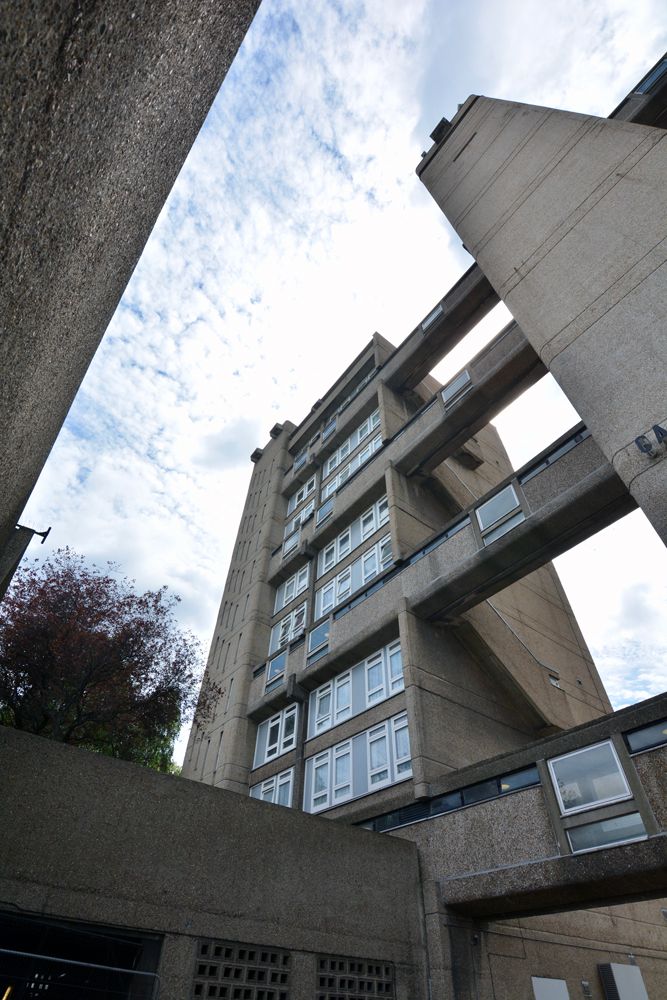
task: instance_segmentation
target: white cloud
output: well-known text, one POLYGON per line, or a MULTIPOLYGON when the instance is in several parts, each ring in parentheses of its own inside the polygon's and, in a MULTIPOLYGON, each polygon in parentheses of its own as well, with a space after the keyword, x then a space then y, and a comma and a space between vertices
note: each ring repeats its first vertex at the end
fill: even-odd
MULTIPOLYGON (((606 114, 667 46, 664 12, 657 0, 565 2, 471 0, 464 4, 444 4, 439 0, 332 0, 315 5, 304 0, 264 0, 159 219, 28 506, 24 521, 55 526, 44 550, 68 544, 100 564, 114 559, 143 587, 167 584, 182 597, 180 620, 209 641, 251 469, 247 457, 276 421, 299 420, 377 330, 397 344, 471 262, 413 173, 429 131, 471 92, 606 114)), ((647 634, 618 624, 641 620, 646 605, 664 622, 648 551, 633 543, 637 515, 610 530, 624 540, 624 570, 635 588, 622 603, 623 583, 602 581, 617 617, 585 613, 592 596, 577 592, 577 571, 570 582, 588 639, 622 692, 643 669, 617 642, 635 642, 646 652, 647 634)), ((545 380, 497 420, 516 462, 548 441, 572 415, 554 385, 545 380)), ((606 558, 599 548, 562 557, 586 569, 595 589, 606 558)), ((501 310, 475 336, 481 341, 504 323, 501 310)))

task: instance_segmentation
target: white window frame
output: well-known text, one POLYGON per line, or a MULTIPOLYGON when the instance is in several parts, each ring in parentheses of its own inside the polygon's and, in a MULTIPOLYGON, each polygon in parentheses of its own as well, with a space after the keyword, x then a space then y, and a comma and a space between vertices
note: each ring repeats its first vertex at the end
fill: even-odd
POLYGON ((312 792, 311 795, 311 812, 315 813, 327 808, 329 804, 329 797, 331 785, 331 754, 330 749, 323 753, 315 756, 313 760, 312 792), (324 789, 316 790, 315 786, 317 770, 326 768, 326 783, 324 789))
POLYGON ((279 604, 279 592, 281 588, 277 588, 275 601, 274 614, 279 612, 308 588, 310 564, 307 564, 286 581, 284 585, 282 604, 279 604), (292 588, 288 596, 290 589, 290 584, 292 588))
POLYGON ((383 649, 378 652, 367 658, 364 662, 364 676, 366 696, 366 706, 370 707, 385 700, 387 695, 386 688, 386 663, 383 649), (371 671, 375 669, 379 665, 381 677, 381 683, 371 688, 369 677, 371 671))
POLYGON ((375 726, 368 730, 367 739, 367 746, 368 788, 370 792, 380 789, 391 783, 390 749, 389 744, 389 729, 387 720, 379 725, 375 726), (386 763, 375 767, 372 766, 372 753, 371 748, 374 743, 379 743, 381 739, 385 739, 386 763), (386 770, 386 778, 377 777, 377 781, 373 781, 374 776, 378 776, 386 770))
MULTIPOLYGON (((363 708, 357 710, 357 714, 388 699, 404 690, 401 656, 401 674, 391 675, 391 657, 401 653, 401 641, 398 639, 387 645, 319 687, 315 692, 315 721, 313 737, 333 728, 353 717, 352 712, 352 671, 357 667, 363 665, 364 673, 364 699, 363 708), (369 700, 368 677, 368 670, 372 663, 380 655, 383 671, 382 696, 369 700), (349 682, 349 700, 345 706, 338 708, 338 691, 349 682), (330 694, 328 712, 319 719, 318 713, 320 699, 330 694)), ((371 694, 381 688, 372 689, 371 694)))
POLYGON ((389 520, 388 496, 385 494, 358 518, 339 533, 337 537, 324 548, 323 567, 319 577, 323 576, 356 548, 365 542, 389 520), (353 548, 351 543, 353 526, 359 521, 360 542, 353 548), (368 523, 364 530, 364 521, 368 523))
POLYGON ((350 739, 334 748, 332 756, 332 769, 330 785, 331 789, 332 805, 336 806, 352 797, 353 777, 352 740, 350 739), (339 760, 346 756, 349 758, 349 769, 348 778, 341 781, 337 781, 337 765, 339 760))
POLYGON ((263 759, 255 766, 258 767, 277 758, 294 749, 296 744, 298 721, 298 702, 283 709, 269 719, 266 743, 264 748, 263 759), (269 745, 269 738, 272 728, 276 728, 276 741, 269 745), (290 734, 286 734, 289 724, 293 718, 294 724, 290 734))
POLYGON ((338 574, 317 590, 315 597, 317 608, 318 602, 318 594, 322 594, 318 616, 318 620, 328 614, 332 608, 346 600, 355 592, 351 590, 352 572, 352 566, 361 560, 362 574, 362 581, 360 589, 380 574, 393 563, 393 559, 390 535, 386 535, 362 554, 338 574), (366 567, 374 560, 374 569, 366 567), (349 578, 350 588, 344 587, 349 578))
POLYGON ((305 631, 307 612, 307 601, 293 610, 271 629, 271 634, 270 649, 273 645, 273 635, 276 629, 278 629, 278 643, 276 647, 272 649, 271 656, 287 644, 305 631))
POLYGON ((337 726, 351 717, 352 713, 352 672, 349 670, 334 679, 334 697, 332 697, 332 725, 337 726), (340 691, 346 684, 349 689, 349 695, 347 703, 339 708, 339 695, 340 691))
POLYGON ((332 723, 333 709, 334 686, 332 680, 317 690, 315 700, 315 736, 331 728, 332 723), (321 716, 319 714, 320 702, 328 697, 328 711, 321 716))
MULTIPOLYGON (((382 437, 380 433, 371 441, 367 445, 362 452, 353 457, 351 461, 327 483, 321 487, 321 502, 323 502, 337 490, 349 477, 354 472, 368 460, 382 445, 382 437)), ((325 467, 325 478, 329 478, 328 477, 335 467, 328 463, 325 467)))
POLYGON ((315 490, 316 484, 316 475, 314 475, 289 499, 287 512, 288 516, 299 507, 302 502, 315 490))
POLYGON ((407 712, 402 714, 391 719, 394 763, 395 778, 396 782, 412 776, 412 763, 409 731, 408 727, 407 712), (398 752, 398 734, 404 730, 407 731, 408 743, 408 754, 401 757, 398 752))
POLYGON ((292 802, 293 788, 294 768, 290 768, 289 770, 273 776, 258 785, 253 787, 252 791, 259 787, 259 793, 255 796, 251 796, 263 801, 283 805, 291 808, 292 802), (281 803, 278 801, 281 790, 286 787, 288 787, 287 802, 281 803))
POLYGON ((388 693, 389 697, 404 690, 405 686, 403 670, 401 642, 398 640, 385 647, 387 660, 387 674, 390 691, 388 693), (392 674, 392 658, 398 653, 401 669, 399 674, 392 674))
POLYGON ((567 816, 586 811, 593 810, 606 805, 627 800, 633 797, 623 768, 615 748, 611 740, 605 740, 559 756, 547 761, 550 775, 562 816, 567 816), (603 745, 609 746, 611 750, 626 790, 623 794, 610 797, 581 805, 568 808, 563 802, 554 767, 559 761, 579 755, 603 745))
POLYGON ((315 500, 313 497, 306 506, 295 515, 287 524, 284 531, 284 538, 286 538, 290 535, 313 514, 315 506, 315 500))

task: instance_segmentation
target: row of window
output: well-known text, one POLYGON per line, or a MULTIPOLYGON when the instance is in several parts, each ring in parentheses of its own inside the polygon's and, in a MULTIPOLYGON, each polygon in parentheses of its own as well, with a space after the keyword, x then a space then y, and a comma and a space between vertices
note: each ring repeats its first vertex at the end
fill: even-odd
POLYGON ((391 535, 387 535, 365 552, 349 566, 316 592, 315 605, 315 620, 325 615, 334 607, 346 599, 354 592, 380 573, 392 563, 391 535))
POLYGON ((276 614, 296 597, 307 589, 309 577, 309 564, 307 564, 278 588, 277 587, 274 609, 274 614, 276 614))
POLYGON ((310 694, 308 729, 309 739, 337 725, 404 690, 403 670, 400 640, 390 644, 323 685, 310 694))
POLYGON ((277 624, 272 628, 269 649, 269 656, 281 647, 299 636, 305 629, 307 602, 305 602, 291 612, 277 624))
POLYGON ((381 435, 377 435, 374 439, 345 466, 322 488, 321 495, 321 500, 324 501, 329 497, 342 485, 346 482, 350 475, 368 461, 376 451, 380 449, 382 445, 382 439, 381 435))
POLYGON ((306 761, 304 799, 304 808, 310 812, 318 812, 349 800, 411 777, 412 771, 407 716, 404 712, 312 757, 306 761))
MULTIPOLYGON (((321 686, 310 694, 309 703, 307 740, 344 722, 404 690, 403 671, 400 640, 396 640, 321 686)), ((253 767, 256 768, 294 748, 298 706, 292 704, 258 726, 253 767)), ((286 651, 270 661, 265 691, 270 691, 282 682, 287 656, 286 651)))
POLYGON ((287 513, 290 514, 299 507, 302 502, 315 490, 316 482, 316 476, 313 476, 289 499, 287 513))
POLYGON ((378 530, 380 526, 387 522, 389 518, 388 498, 384 496, 343 531, 339 534, 337 538, 318 554, 317 578, 321 577, 340 561, 378 530))
POLYGON ((329 458, 324 464, 323 478, 327 478, 335 468, 351 454, 358 446, 380 423, 380 413, 378 408, 371 414, 329 458))
MULTIPOLYGON (((406 712, 402 713, 306 760, 305 768, 304 811, 316 813, 412 777, 412 765, 406 712)), ((249 792, 252 797, 291 807, 294 779, 294 767, 252 787, 249 792)))

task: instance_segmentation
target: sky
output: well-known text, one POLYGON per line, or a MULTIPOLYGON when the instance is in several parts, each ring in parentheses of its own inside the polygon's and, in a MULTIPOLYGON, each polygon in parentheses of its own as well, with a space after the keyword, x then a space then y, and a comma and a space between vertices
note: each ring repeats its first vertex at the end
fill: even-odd
MULTIPOLYGON (((432 129, 472 93, 606 116, 667 48, 667 10, 659 0, 354 0, 264 0, 169 196, 24 513, 22 524, 53 529, 46 545, 30 544, 28 559, 68 545, 100 567, 113 560, 143 589, 166 585, 181 598, 178 620, 208 647, 252 467, 248 459, 276 421, 299 421, 377 331, 398 345, 472 262, 414 172, 432 129)), ((555 561, 615 708, 667 689, 667 553, 641 512, 635 512, 555 561)), ((549 375, 495 419, 515 466, 521 465, 579 419, 549 375)), ((441 381, 458 370, 508 319, 501 304, 433 372, 441 381)))

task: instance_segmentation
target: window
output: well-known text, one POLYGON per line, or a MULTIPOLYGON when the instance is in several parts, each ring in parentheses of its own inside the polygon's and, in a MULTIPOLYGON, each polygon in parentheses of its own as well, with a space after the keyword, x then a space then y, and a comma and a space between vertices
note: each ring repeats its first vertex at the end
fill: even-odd
POLYGON ((314 769, 312 808, 313 812, 325 807, 328 803, 329 783, 329 762, 330 752, 329 751, 315 758, 314 769))
POLYGON ((404 690, 404 684, 402 660, 400 640, 387 647, 387 653, 389 665, 389 675, 390 693, 394 694, 404 690))
POLYGON ((317 527, 318 527, 327 520, 332 513, 333 509, 333 496, 329 500, 318 509, 316 517, 317 527))
POLYGON ((389 534, 363 554, 349 566, 316 592, 315 616, 316 620, 328 613, 332 608, 345 600, 353 593, 389 566, 392 562, 391 539, 389 534))
POLYGON ((385 495, 350 525, 333 541, 323 550, 318 555, 318 577, 322 576, 388 521, 389 517, 388 499, 385 495))
POLYGON ((441 392, 446 411, 453 406, 472 386, 471 378, 468 371, 466 369, 446 385, 441 392))
POLYGON ((314 491, 316 483, 316 477, 313 476, 291 497, 288 503, 288 508, 287 513, 290 514, 314 491))
POLYGON ((278 686, 282 683, 288 652, 284 651, 269 662, 266 679, 265 692, 266 693, 278 686))
POLYGON ((329 435, 335 431, 337 424, 337 415, 335 414, 329 418, 328 422, 326 423, 322 433, 322 441, 326 440, 329 435))
POLYGON ((525 515, 521 509, 520 502, 513 485, 511 484, 476 509, 476 515, 485 545, 500 537, 525 520, 525 515))
POLYGON ((297 704, 285 709, 258 727, 254 767, 258 767, 270 760, 294 749, 296 742, 297 704))
POLYGON ((388 724, 384 723, 368 732, 368 762, 370 785, 372 790, 389 782, 389 767, 387 729, 388 724))
POLYGON ((392 720, 392 726, 394 742, 394 755, 396 776, 412 774, 412 767, 410 753, 410 746, 408 726, 406 712, 402 715, 397 717, 392 720))
POLYGON ((295 638, 303 632, 305 628, 305 624, 307 601, 294 610, 281 621, 281 622, 272 627, 269 651, 270 654, 278 650, 279 648, 295 638))
MULTIPOLYGON (((315 722, 309 721, 309 739, 382 701, 402 691, 404 687, 402 668, 400 640, 396 640, 320 687, 311 695, 310 712, 315 722)), ((312 636, 318 631, 313 629, 312 636)), ((324 623, 328 629, 328 621, 324 623)))
POLYGON ((335 748, 333 769, 334 769, 333 795, 334 803, 341 801, 350 797, 352 788, 351 781, 351 759, 352 755, 351 750, 351 742, 350 741, 335 748))
POLYGON ((366 691, 367 703, 369 707, 377 701, 385 700, 385 676, 382 651, 366 660, 366 691))
POLYGON ((633 753, 659 746, 667 743, 667 719, 635 731, 625 734, 625 738, 629 751, 633 753))
POLYGON ((301 450, 296 457, 294 463, 294 473, 296 473, 301 466, 305 463, 308 453, 308 446, 307 446, 301 450))
POLYGON ((311 631, 309 636, 307 665, 309 665, 322 657, 328 653, 328 645, 330 630, 330 620, 327 618, 311 631))
POLYGON ((271 778, 252 788, 250 793, 252 797, 276 804, 291 807, 292 803, 293 780, 294 770, 293 768, 289 770, 271 778))
POLYGON ((296 597, 308 588, 309 565, 306 565, 277 589, 275 603, 274 614, 280 611, 296 597))
POLYGON ((564 815, 631 797, 631 793, 614 748, 611 742, 607 741, 548 761, 549 767, 561 810, 564 815))
POLYGON ((285 538, 289 535, 308 519, 313 513, 315 505, 315 501, 313 498, 306 506, 289 521, 285 528, 284 534, 285 538))
POLYGON ((443 309, 442 304, 439 303, 436 307, 424 320, 421 325, 424 331, 438 319, 443 313, 443 309))
POLYGON ((297 546, 299 537, 299 529, 297 529, 292 535, 285 539, 283 546, 283 553, 282 557, 283 559, 297 546))
POLYGON ((608 846, 633 840, 646 839, 647 835, 644 825, 638 812, 572 828, 567 831, 568 836, 573 852, 593 849, 608 846))
MULTIPOLYGON (((306 761, 305 807, 313 813, 333 807, 353 797, 371 793, 390 784, 408 779, 412 776, 407 715, 403 713, 324 751, 306 761)), ((333 686, 333 681, 320 690, 324 718, 331 708, 331 701, 326 702, 327 693, 332 697, 333 686)))
MULTIPOLYGON (((332 478, 321 490, 321 500, 325 501, 362 465, 382 446, 382 435, 377 435, 373 440, 332 478)), ((346 446, 342 446, 336 454, 336 456, 332 456, 325 465, 324 476, 327 477, 340 462, 344 456, 340 455, 346 446), (331 465, 333 457, 336 457, 336 463, 331 465)))

